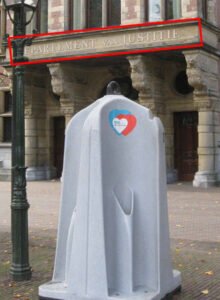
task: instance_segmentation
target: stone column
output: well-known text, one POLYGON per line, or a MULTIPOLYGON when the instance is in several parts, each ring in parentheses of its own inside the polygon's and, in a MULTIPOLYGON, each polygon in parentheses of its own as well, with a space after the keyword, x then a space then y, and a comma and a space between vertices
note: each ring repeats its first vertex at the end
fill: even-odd
POLYGON ((209 110, 205 107, 199 109, 199 116, 198 137, 199 143, 198 147, 199 163, 199 171, 195 175, 193 183, 194 187, 205 187, 212 186, 216 184, 215 159, 214 131, 214 126, 213 122, 214 112, 209 110))
POLYGON ((45 73, 45 69, 42 70, 41 67, 33 68, 34 69, 29 68, 26 70, 25 77, 25 143, 25 149, 26 153, 25 157, 25 161, 28 168, 26 174, 27 180, 45 180, 50 179, 55 177, 55 168, 49 163, 48 156, 48 143, 46 131, 46 106, 47 90, 45 84, 48 74, 45 73), (44 76, 42 76, 42 71, 44 71, 44 76))
POLYGON ((198 111, 199 116, 198 133, 198 138, 199 142, 198 149, 198 156, 199 162, 198 167, 198 171, 195 175, 193 183, 194 187, 207 187, 216 185, 217 181, 216 156, 216 152, 215 119, 216 110, 219 110, 218 97, 219 93, 218 80, 218 58, 202 51, 186 52, 185 56, 187 63, 187 71, 189 82, 194 88, 194 104, 198 111))
POLYGON ((72 118, 74 113, 74 108, 69 102, 69 100, 63 99, 61 99, 61 111, 62 113, 65 117, 65 127, 67 126, 69 122, 72 118))

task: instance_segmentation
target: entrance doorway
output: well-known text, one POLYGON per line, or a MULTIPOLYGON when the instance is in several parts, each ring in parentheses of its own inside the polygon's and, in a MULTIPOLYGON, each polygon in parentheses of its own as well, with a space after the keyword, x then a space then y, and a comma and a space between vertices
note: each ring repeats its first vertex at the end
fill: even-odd
POLYGON ((198 169, 198 155, 197 151, 198 145, 198 134, 197 130, 198 124, 198 112, 193 111, 191 112, 182 112, 174 113, 174 159, 175 167, 178 172, 178 179, 182 181, 193 181, 194 176, 198 169))
POLYGON ((60 178, 62 174, 63 163, 64 147, 65 128, 65 117, 61 116, 62 117, 54 117, 53 121, 54 125, 54 166, 56 167, 57 171, 57 177, 60 178))

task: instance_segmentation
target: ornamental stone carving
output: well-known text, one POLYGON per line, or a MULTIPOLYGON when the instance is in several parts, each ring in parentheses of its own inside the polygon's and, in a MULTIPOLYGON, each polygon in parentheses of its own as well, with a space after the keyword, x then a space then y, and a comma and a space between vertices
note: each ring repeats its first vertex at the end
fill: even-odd
POLYGON ((60 96, 60 103, 62 112, 71 110, 75 113, 84 108, 92 102, 99 98, 101 93, 103 89, 113 78, 122 76, 122 74, 129 74, 129 65, 125 66, 115 66, 111 67, 101 66, 100 67, 96 66, 83 65, 79 66, 73 63, 68 63, 68 65, 63 63, 49 64, 48 66, 51 76, 51 82, 52 88, 54 93, 60 96))
POLYGON ((65 96, 68 97, 68 92, 65 88, 65 84, 64 75, 63 68, 62 70, 61 64, 57 63, 58 64, 52 64, 48 65, 49 70, 51 77, 51 82, 52 88, 54 93, 60 96, 65 98, 65 96))
POLYGON ((139 103, 149 108, 156 114, 160 114, 164 112, 165 108, 165 102, 163 98, 163 73, 160 66, 158 66, 158 60, 152 56, 148 56, 146 57, 142 55, 135 56, 129 56, 128 58, 131 68, 131 76, 133 85, 136 90, 139 91, 139 103))
POLYGON ((207 93, 207 80, 205 72, 201 69, 200 60, 200 53, 196 53, 195 52, 188 54, 189 53, 185 53, 185 57, 187 64, 187 72, 189 84, 194 87, 195 91, 195 93, 200 92, 198 93, 204 92, 202 93, 207 93))
POLYGON ((184 53, 187 64, 187 72, 189 84, 194 87, 194 103, 198 110, 208 110, 212 109, 215 104, 217 98, 219 93, 218 66, 218 58, 215 57, 200 50, 201 51, 193 52, 189 51, 184 53))

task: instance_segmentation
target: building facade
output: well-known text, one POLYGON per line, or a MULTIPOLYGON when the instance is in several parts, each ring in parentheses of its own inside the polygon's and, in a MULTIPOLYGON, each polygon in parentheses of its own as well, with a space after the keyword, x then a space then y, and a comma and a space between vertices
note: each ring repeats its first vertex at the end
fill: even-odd
MULTIPOLYGON (((53 42, 53 59, 59 58, 61 49, 63 58, 73 55, 59 46, 69 44, 71 33, 66 34, 66 30, 103 27, 134 24, 167 20, 180 20, 180 22, 159 23, 151 23, 152 37, 156 42, 153 31, 157 29, 157 46, 165 45, 172 38, 172 45, 180 46, 189 40, 190 31, 194 28, 195 18, 201 18, 204 46, 200 47, 172 50, 124 55, 100 57, 86 59, 51 62, 27 66, 25 73, 25 130, 27 177, 30 180, 40 180, 61 177, 65 128, 72 116, 105 94, 106 85, 112 80, 118 81, 124 95, 151 109, 153 113, 161 118, 165 129, 167 172, 168 182, 179 180, 193 181, 194 186, 205 187, 218 184, 220 180, 220 26, 220 3, 216 0, 78 0, 41 0, 36 16, 27 29, 28 34, 36 27, 39 32, 65 32, 57 35, 37 38, 29 53, 34 58, 49 58, 49 46, 53 42), (187 23, 181 22, 187 18, 187 23)), ((11 117, 11 88, 12 72, 8 59, 8 49, 3 45, 0 53, 2 65, 0 72, 0 180, 10 179, 11 117)), ((74 47, 86 55, 88 51, 88 41, 94 39, 113 43, 113 39, 108 39, 106 34, 111 34, 111 30, 92 30, 87 32, 79 33, 79 39, 74 41, 74 47)), ((121 29, 124 35, 129 34, 129 43, 126 50, 134 49, 134 44, 142 37, 137 33, 141 30, 137 25, 135 34, 128 33, 128 26, 121 29)), ((11 21, 6 20, 4 9, 1 5, 1 41, 5 32, 12 33, 11 21)), ((120 44, 108 45, 109 53, 114 52, 114 47, 120 50, 120 44)), ((117 34, 116 30, 112 27, 112 34, 117 34)))

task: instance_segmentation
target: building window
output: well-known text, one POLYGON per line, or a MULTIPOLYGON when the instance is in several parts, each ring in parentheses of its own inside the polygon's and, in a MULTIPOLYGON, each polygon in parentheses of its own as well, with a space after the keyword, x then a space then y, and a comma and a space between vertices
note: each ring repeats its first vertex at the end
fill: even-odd
POLYGON ((204 19, 205 20, 207 20, 208 13, 207 0, 201 0, 199 3, 199 7, 200 17, 204 19))
POLYGON ((68 3, 68 28, 70 29, 74 28, 74 5, 73 0, 69 0, 68 3))
POLYGON ((10 92, 5 92, 4 95, 4 111, 5 113, 12 112, 12 96, 10 92))
POLYGON ((12 127, 11 129, 12 122, 11 117, 4 117, 3 120, 3 142, 11 142, 12 138, 12 134, 11 133, 12 127))
POLYGON ((4 92, 2 94, 0 106, 1 111, 0 114, 0 119, 1 129, 0 127, 1 132, 0 134, 1 138, 1 142, 7 142, 7 143, 11 142, 12 138, 11 129, 12 131, 12 96, 10 92, 4 92))
POLYGON ((38 32, 43 33, 48 31, 48 0, 40 0, 38 6, 36 14, 36 27, 38 31, 38 32))
MULTIPOLYGON (((39 0, 38 6, 36 12, 32 21, 26 28, 26 32, 29 34, 31 34, 35 29, 40 33, 44 33, 48 31, 48 0, 39 0)), ((28 14, 32 14, 31 11, 30 13, 26 13, 28 14)))
POLYGON ((2 44, 3 40, 1 39, 5 36, 6 30, 6 15, 5 10, 3 6, 2 1, 0 0, 0 54, 2 54, 3 50, 2 44))
POLYGON ((90 28, 98 27, 102 27, 102 0, 87 0, 87 27, 90 28))
POLYGON ((149 21, 149 0, 145 0, 145 9, 144 7, 145 11, 145 21, 149 21))
POLYGON ((121 1, 115 0, 112 0, 108 1, 108 23, 107 25, 111 26, 116 25, 120 25, 121 23, 121 1))
POLYGON ((168 0, 164 3, 166 3, 165 12, 165 18, 168 19, 179 19, 181 16, 181 1, 179 0, 168 0))
POLYGON ((67 29, 94 28, 98 28, 108 26, 121 25, 121 0, 80 0, 82 1, 76 0, 66 0, 65 11, 66 20, 65 27, 67 29))
POLYGON ((164 1, 158 0, 145 0, 145 17, 146 21, 152 21, 150 22, 156 21, 160 21, 164 19, 177 19, 181 18, 181 0, 162 0, 164 1))
POLYGON ((163 18, 162 17, 161 0, 149 0, 148 8, 149 12, 149 21, 153 22, 154 21, 159 21, 163 18))

